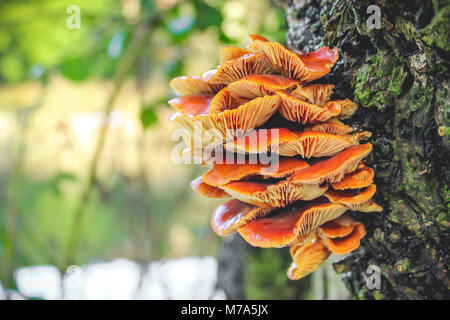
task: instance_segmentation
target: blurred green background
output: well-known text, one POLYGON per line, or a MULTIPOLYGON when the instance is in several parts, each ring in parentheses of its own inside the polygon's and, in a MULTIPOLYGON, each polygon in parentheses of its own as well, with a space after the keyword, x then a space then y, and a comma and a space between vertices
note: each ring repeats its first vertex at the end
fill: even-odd
MULTIPOLYGON (((218 64, 219 48, 224 45, 247 45, 249 33, 255 33, 283 43, 286 30, 283 11, 268 0, 195 0, 191 1, 175 0, 44 0, 10 1, 1 0, 0 6, 0 279, 3 286, 15 289, 13 271, 19 267, 44 264, 56 265, 63 273, 69 266, 124 257, 140 262, 187 256, 216 255, 221 240, 210 231, 209 214, 219 202, 196 195, 190 188, 188 183, 205 170, 193 165, 174 165, 171 160, 171 149, 175 145, 170 134, 174 127, 168 120, 171 111, 165 102, 174 95, 168 86, 169 79, 181 75, 198 75, 218 64), (73 4, 80 10, 80 28, 73 28, 76 11, 67 10, 73 4)), ((288 260, 279 262, 283 270, 289 264, 288 260)))

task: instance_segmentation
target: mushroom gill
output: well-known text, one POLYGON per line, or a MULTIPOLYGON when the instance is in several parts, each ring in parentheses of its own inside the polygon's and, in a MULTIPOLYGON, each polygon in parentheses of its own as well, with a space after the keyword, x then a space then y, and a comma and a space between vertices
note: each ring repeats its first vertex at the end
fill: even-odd
POLYGON ((266 40, 254 38, 251 47, 257 52, 265 54, 268 58, 271 64, 275 70, 283 75, 306 82, 318 79, 330 72, 332 66, 337 62, 339 54, 337 48, 333 48, 323 47, 311 53, 297 53, 288 49, 279 43, 275 42, 271 42, 266 40))
POLYGON ((266 248, 287 246, 296 240, 298 236, 303 236, 313 231, 326 222, 337 218, 350 209, 344 205, 327 202, 322 198, 303 204, 301 201, 299 204, 273 210, 270 215, 249 221, 237 230, 246 241, 253 246, 266 248))
POLYGON ((241 164, 231 163, 224 163, 216 164, 202 176, 202 180, 212 186, 219 186, 227 184, 234 181, 242 180, 257 176, 257 177, 281 179, 286 177, 297 171, 301 170, 309 166, 307 162, 303 160, 295 158, 280 158, 277 164, 276 168, 267 164, 257 163, 254 164, 249 162, 241 164))
POLYGON ((175 78, 170 81, 170 87, 177 93, 181 95, 199 94, 206 93, 213 94, 217 92, 226 85, 220 84, 212 84, 205 81, 200 77, 190 76, 181 76, 175 78))
POLYGON ((226 192, 226 193, 235 198, 248 203, 262 207, 285 207, 298 200, 311 200, 319 197, 327 191, 329 185, 299 185, 294 184, 289 181, 284 180, 277 183, 272 183, 249 181, 242 181, 232 182, 219 187, 226 192))
POLYGON ((359 144, 371 137, 371 133, 346 124, 342 120, 348 119, 357 112, 358 105, 351 100, 334 93, 334 84, 310 82, 326 75, 338 60, 338 49, 326 47, 307 53, 293 51, 279 43, 270 41, 260 36, 250 34, 251 42, 247 48, 227 47, 220 49, 220 66, 205 72, 201 77, 177 77, 169 83, 178 96, 170 100, 169 104, 177 110, 170 118, 182 128, 186 148, 180 153, 187 158, 199 156, 203 165, 210 167, 204 174, 191 182, 192 189, 208 198, 233 198, 215 208, 211 216, 211 227, 218 236, 225 236, 236 231, 251 245, 264 248, 289 246, 293 261, 287 272, 289 279, 299 279, 318 269, 331 253, 345 254, 357 249, 365 233, 364 224, 352 219, 348 212, 381 212, 382 208, 372 199, 375 195, 374 170, 364 162, 374 147, 369 143, 359 144), (215 149, 213 153, 204 155, 203 150, 215 149))
POLYGON ((257 130, 253 130, 236 138, 234 141, 225 144, 225 148, 230 151, 241 153, 260 153, 270 151, 277 153, 282 156, 295 156, 299 155, 303 158, 320 157, 326 157, 334 155, 352 145, 359 144, 360 139, 366 139, 366 136, 361 134, 349 135, 338 135, 317 131, 308 130, 295 133, 285 128, 274 128, 269 130, 263 129, 257 130))
POLYGON ((356 170, 346 175, 343 179, 338 182, 332 184, 333 189, 338 190, 352 189, 363 188, 369 186, 373 181, 374 175, 374 171, 361 162, 358 166, 356 170))
POLYGON ((294 97, 312 104, 317 104, 315 105, 323 106, 330 98, 333 92, 334 85, 330 84, 313 84, 311 85, 300 85, 294 90, 291 93, 294 97))
MULTIPOLYGON (((266 96, 256 98, 234 109, 227 109, 219 113, 205 113, 193 115, 194 114, 184 115, 181 113, 173 115, 171 119, 175 121, 178 125, 186 130, 193 137, 195 137, 195 128, 198 127, 205 136, 201 141, 203 146, 209 145, 215 141, 222 142, 233 138, 265 123, 277 110, 279 106, 279 97, 275 96, 266 96)), ((184 106, 179 106, 176 108, 185 110, 184 106)))
POLYGON ((218 85, 230 83, 252 74, 261 74, 272 73, 273 69, 267 57, 263 54, 249 53, 232 60, 226 62, 220 65, 218 68, 213 71, 209 71, 202 76, 203 80, 209 83, 218 85))
POLYGON ((288 120, 302 124, 313 124, 326 121, 333 117, 338 116, 341 112, 341 103, 334 101, 329 101, 322 106, 319 106, 302 100, 284 91, 278 91, 276 92, 281 98, 282 102, 280 108, 280 114, 288 120))
POLYGON ((267 74, 252 74, 234 82, 229 84, 227 87, 234 96, 238 97, 251 99, 260 96, 273 94, 277 91, 284 90, 290 90, 295 87, 299 82, 284 76, 279 75, 267 74))

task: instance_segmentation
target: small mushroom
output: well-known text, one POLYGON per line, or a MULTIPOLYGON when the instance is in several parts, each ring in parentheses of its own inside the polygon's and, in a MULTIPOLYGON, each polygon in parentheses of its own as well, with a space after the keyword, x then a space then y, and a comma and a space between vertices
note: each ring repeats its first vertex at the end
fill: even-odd
POLYGON ((355 171, 348 174, 344 176, 344 178, 340 181, 332 184, 333 189, 338 190, 363 188, 369 186, 373 181, 374 175, 374 171, 361 162, 355 171))
POLYGON ((327 222, 319 227, 318 231, 322 236, 330 238, 336 238, 340 237, 341 238, 351 234, 354 228, 354 221, 348 214, 344 214, 338 218, 327 222))
POLYGON ((292 280, 298 280, 319 269, 323 263, 329 256, 331 253, 318 238, 316 232, 313 232, 300 244, 295 245, 290 248, 290 253, 293 261, 287 271, 287 276, 292 280))
POLYGON ((372 200, 370 200, 368 201, 358 205, 357 206, 356 210, 362 212, 382 212, 383 208, 372 200))
POLYGON ((329 99, 333 92, 334 85, 330 84, 312 84, 310 85, 298 85, 296 89, 290 92, 291 95, 297 98, 306 102, 320 106, 323 106, 329 99))
POLYGON ((283 90, 290 90, 298 85, 298 81, 284 76, 279 75, 265 74, 253 74, 245 77, 241 79, 231 83, 227 86, 231 93, 235 96, 243 98, 252 99, 259 96, 269 95, 273 95, 276 91, 283 90))
POLYGON ((232 182, 250 178, 251 177, 282 178, 286 177, 294 172, 301 170, 309 166, 307 162, 303 160, 294 158, 281 158, 275 167, 268 164, 263 164, 259 163, 253 164, 249 163, 239 164, 234 163, 230 164, 224 163, 220 164, 216 164, 207 172, 202 176, 202 180, 212 186, 221 186, 232 182))
POLYGON ((252 43, 251 48, 258 52, 265 54, 269 58, 270 62, 275 70, 283 75, 306 82, 308 82, 322 77, 331 71, 331 67, 337 62, 339 54, 337 48, 330 49, 329 47, 323 47, 312 53, 297 53, 293 52, 282 45, 280 43, 267 41, 255 38, 252 43))
POLYGON ((330 202, 335 203, 339 203, 347 206, 353 210, 358 210, 358 206, 366 203, 372 198, 376 191, 376 185, 372 184, 363 191, 359 193, 353 190, 335 190, 331 189, 327 191, 324 195, 330 202))
POLYGON ((347 119, 351 117, 356 111, 358 107, 358 105, 349 99, 345 99, 343 100, 337 100, 341 107, 341 111, 338 117, 340 118, 338 119, 347 119))
POLYGON ((362 223, 354 221, 348 216, 344 215, 337 219, 326 223, 318 228, 318 233, 322 242, 331 252, 342 255, 355 250, 360 246, 360 240, 367 234, 364 226, 362 223))
POLYGON ((333 117, 338 116, 341 112, 341 104, 335 101, 330 101, 321 106, 320 106, 303 101, 288 93, 283 91, 279 91, 275 92, 281 97, 282 102, 279 111, 282 116, 291 121, 303 124, 313 124, 326 121, 333 117))
POLYGON ((208 71, 202 75, 203 80, 211 84, 227 84, 252 74, 260 74, 273 73, 274 71, 267 57, 263 54, 249 53, 251 54, 246 54, 236 59, 221 64, 217 69, 208 71))
POLYGON ((353 128, 347 125, 336 119, 330 119, 330 120, 310 126, 305 128, 305 130, 316 131, 339 135, 345 135, 351 133, 353 130, 353 128))

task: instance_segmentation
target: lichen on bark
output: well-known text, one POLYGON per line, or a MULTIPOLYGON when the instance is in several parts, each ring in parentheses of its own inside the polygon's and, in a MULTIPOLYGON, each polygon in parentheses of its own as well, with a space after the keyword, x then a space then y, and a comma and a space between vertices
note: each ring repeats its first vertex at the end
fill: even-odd
POLYGON ((367 162, 376 169, 377 201, 385 207, 382 214, 368 214, 356 213, 355 217, 364 222, 368 231, 360 249, 335 263, 335 269, 342 274, 345 282, 355 296, 359 298, 388 299, 435 299, 449 298, 450 280, 448 268, 450 253, 448 248, 450 232, 449 220, 450 198, 450 167, 449 163, 450 145, 449 61, 450 53, 449 20, 450 12, 448 1, 439 0, 429 1, 403 1, 305 0, 301 1, 279 0, 280 4, 285 8, 289 30, 287 37, 289 47, 304 51, 311 51, 322 45, 336 46, 340 49, 341 59, 324 81, 336 84, 336 97, 352 97, 361 106, 352 121, 355 127, 372 131, 374 151, 367 162), (380 266, 382 277, 380 289, 369 289, 364 281, 368 265, 380 266), (377 4, 381 11, 381 29, 368 29, 366 22, 368 18, 367 6, 377 4))

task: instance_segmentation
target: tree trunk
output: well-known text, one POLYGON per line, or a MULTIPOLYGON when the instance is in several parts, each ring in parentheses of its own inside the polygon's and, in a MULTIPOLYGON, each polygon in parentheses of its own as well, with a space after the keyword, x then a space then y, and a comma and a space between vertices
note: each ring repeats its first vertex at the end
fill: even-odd
POLYGON ((226 295, 226 298, 232 300, 241 300, 245 298, 244 283, 245 261, 248 249, 248 245, 238 234, 234 234, 225 239, 218 254, 218 273, 216 289, 223 290, 226 295))
POLYGON ((354 99, 360 106, 359 111, 347 123, 372 132, 373 152, 366 162, 377 171, 375 181, 377 188, 376 201, 385 208, 381 214, 355 213, 355 217, 365 223, 367 234, 360 249, 334 263, 334 269, 343 275, 344 282, 356 297, 366 299, 449 299, 450 278, 448 273, 449 251, 450 166, 449 71, 450 43, 450 5, 444 0, 425 1, 413 0, 409 1, 303 0, 278 0, 286 10, 289 29, 287 36, 289 47, 303 51, 311 51, 323 45, 336 46, 340 49, 340 60, 331 73, 322 80, 336 85, 335 93, 337 97, 354 99), (381 273, 380 289, 371 289, 366 284, 367 268, 371 265, 379 266, 381 273), (375 12, 366 13, 369 5, 378 5, 381 13, 381 29, 371 29, 366 20, 375 12))

